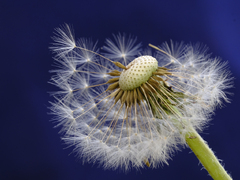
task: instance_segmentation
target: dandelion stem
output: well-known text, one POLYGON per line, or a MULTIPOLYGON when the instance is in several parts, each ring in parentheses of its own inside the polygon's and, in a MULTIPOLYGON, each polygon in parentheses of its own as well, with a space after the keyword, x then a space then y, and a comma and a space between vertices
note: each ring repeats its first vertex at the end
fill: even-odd
POLYGON ((197 157, 208 172, 214 180, 232 180, 232 179, 227 173, 216 157, 213 152, 206 143, 196 131, 192 128, 190 132, 186 134, 185 138, 187 143, 197 157))

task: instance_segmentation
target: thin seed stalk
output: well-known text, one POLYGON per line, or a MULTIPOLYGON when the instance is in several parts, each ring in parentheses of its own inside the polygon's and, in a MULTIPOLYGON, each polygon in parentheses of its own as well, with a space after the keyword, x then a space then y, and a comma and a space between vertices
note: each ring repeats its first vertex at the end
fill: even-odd
POLYGON ((232 178, 228 175, 226 171, 220 163, 216 157, 213 152, 201 137, 192 127, 191 132, 187 133, 185 137, 187 143, 191 149, 197 157, 208 172, 214 180, 232 180, 232 178))

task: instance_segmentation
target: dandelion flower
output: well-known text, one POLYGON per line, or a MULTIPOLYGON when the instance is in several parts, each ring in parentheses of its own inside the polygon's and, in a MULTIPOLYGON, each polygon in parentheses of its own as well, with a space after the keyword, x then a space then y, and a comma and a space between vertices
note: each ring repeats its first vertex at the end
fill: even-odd
POLYGON ((114 37, 114 41, 108 38, 104 47, 99 51, 94 43, 86 39, 81 39, 76 43, 67 24, 64 29, 57 29, 58 36, 53 38, 55 42, 51 48, 55 54, 57 70, 51 71, 54 73, 50 82, 59 87, 60 91, 53 93, 56 101, 51 103, 51 109, 59 126, 61 126, 65 142, 75 146, 75 150, 84 161, 102 164, 106 168, 121 168, 125 170, 147 166, 156 167, 162 163, 166 163, 178 146, 188 143, 185 138, 189 133, 201 130, 209 120, 209 114, 224 101, 229 101, 223 90, 232 87, 230 75, 226 68, 226 63, 221 63, 218 58, 212 58, 206 52, 206 48, 199 45, 195 45, 171 42, 169 46, 166 42, 160 47, 150 45, 156 52, 152 53, 148 50, 141 51, 140 44, 136 44, 136 38, 128 37, 120 34, 114 37))

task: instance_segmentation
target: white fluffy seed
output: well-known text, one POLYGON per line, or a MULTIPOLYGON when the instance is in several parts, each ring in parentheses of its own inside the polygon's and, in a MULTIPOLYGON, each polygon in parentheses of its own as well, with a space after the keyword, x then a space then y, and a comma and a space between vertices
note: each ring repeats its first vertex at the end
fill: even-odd
POLYGON ((141 56, 135 59, 130 63, 126 66, 127 70, 123 70, 120 76, 119 83, 120 88, 123 90, 131 90, 140 86, 141 84, 146 82, 152 75, 152 73, 156 71, 158 67, 158 61, 154 58, 151 56, 141 56))

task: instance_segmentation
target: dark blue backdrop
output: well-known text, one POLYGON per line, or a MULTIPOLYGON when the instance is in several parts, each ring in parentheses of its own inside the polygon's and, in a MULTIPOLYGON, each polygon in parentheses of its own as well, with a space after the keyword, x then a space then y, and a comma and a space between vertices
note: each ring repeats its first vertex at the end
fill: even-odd
POLYGON ((51 53, 48 49, 53 33, 53 29, 66 22, 72 24, 75 30, 76 37, 91 37, 102 44, 106 36, 110 37, 112 33, 124 32, 134 34, 145 46, 149 43, 156 45, 168 40, 191 42, 201 42, 207 45, 214 56, 220 56, 224 60, 228 60, 230 68, 235 78, 235 88, 230 90, 235 94, 232 98, 232 103, 222 109, 218 109, 209 126, 202 134, 203 138, 209 143, 210 147, 214 150, 234 179, 240 179, 240 172, 239 158, 240 146, 239 141, 240 113, 240 94, 239 90, 240 86, 240 3, 236 0, 198 0, 194 1, 164 0, 156 0, 118 1, 110 0, 106 1, 100 0, 47 0, 1 0, 0 5, 0 16, 1 84, 1 125, 0 136, 1 140, 0 167, 0 179, 7 180, 14 179, 23 180, 51 180, 109 179, 123 180, 157 179, 166 180, 211 179, 199 163, 193 153, 187 148, 175 154, 169 164, 157 169, 143 169, 139 171, 134 171, 124 174, 118 171, 104 170, 96 165, 88 164, 83 164, 71 152, 71 148, 66 149, 58 134, 59 129, 54 129, 51 121, 51 116, 47 114, 49 103, 52 99, 47 92, 57 90, 53 86, 47 83, 51 76, 48 71, 52 69, 53 62, 51 53))

